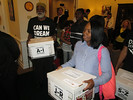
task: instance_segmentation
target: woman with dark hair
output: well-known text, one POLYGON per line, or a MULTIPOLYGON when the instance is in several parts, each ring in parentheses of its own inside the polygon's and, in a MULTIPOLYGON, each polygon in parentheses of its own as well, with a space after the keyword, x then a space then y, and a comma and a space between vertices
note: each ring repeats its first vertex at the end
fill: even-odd
POLYGON ((58 67, 58 69, 69 66, 74 67, 82 71, 96 76, 96 78, 94 79, 87 80, 83 81, 88 84, 87 85, 84 89, 84 90, 91 89, 94 87, 95 87, 95 92, 94 90, 95 95, 94 100, 99 100, 99 85, 101 85, 107 83, 111 78, 112 73, 111 70, 111 61, 109 52, 107 48, 103 48, 101 54, 102 55, 101 60, 101 69, 103 74, 100 76, 99 77, 98 63, 99 65, 98 58, 98 52, 100 47, 103 46, 102 44, 104 37, 104 18, 102 16, 96 15, 92 17, 91 17, 89 22, 88 23, 85 27, 83 33, 83 37, 84 41, 78 41, 75 46, 74 53, 71 60, 70 60, 66 63, 58 67))

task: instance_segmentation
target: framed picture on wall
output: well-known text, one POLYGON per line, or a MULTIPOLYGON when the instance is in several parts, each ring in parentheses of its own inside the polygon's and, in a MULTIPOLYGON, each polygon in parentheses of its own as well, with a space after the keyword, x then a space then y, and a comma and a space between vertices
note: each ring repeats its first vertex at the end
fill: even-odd
POLYGON ((28 11, 32 11, 34 7, 33 3, 29 1, 27 1, 24 6, 24 8, 28 11))
POLYGON ((8 0, 8 4, 9 12, 10 20, 15 21, 14 8, 13 4, 13 0, 8 0))

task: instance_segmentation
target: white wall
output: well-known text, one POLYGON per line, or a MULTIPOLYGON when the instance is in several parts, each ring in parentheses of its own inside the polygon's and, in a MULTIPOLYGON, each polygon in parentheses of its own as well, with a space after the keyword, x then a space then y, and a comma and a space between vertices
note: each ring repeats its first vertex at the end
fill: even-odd
POLYGON ((20 30, 21 40, 22 41, 26 41, 27 39, 28 33, 27 32, 27 28, 29 19, 36 16, 36 3, 40 0, 28 0, 31 1, 33 3, 34 7, 32 11, 28 11, 24 8, 24 4, 28 1, 26 0, 17 0, 18 9, 18 13, 19 17, 18 15, 19 19, 20 30))

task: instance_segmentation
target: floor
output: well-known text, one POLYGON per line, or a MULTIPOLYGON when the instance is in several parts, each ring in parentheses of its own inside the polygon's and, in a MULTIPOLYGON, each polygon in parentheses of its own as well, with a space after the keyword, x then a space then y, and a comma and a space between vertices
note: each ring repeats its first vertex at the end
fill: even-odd
POLYGON ((18 86, 17 84, 18 88, 19 100, 54 100, 49 96, 48 95, 46 99, 45 88, 41 87, 36 87, 36 84, 34 83, 36 83, 33 76, 34 76, 33 73, 33 71, 29 71, 31 72, 27 72, 20 75, 18 75, 18 86))

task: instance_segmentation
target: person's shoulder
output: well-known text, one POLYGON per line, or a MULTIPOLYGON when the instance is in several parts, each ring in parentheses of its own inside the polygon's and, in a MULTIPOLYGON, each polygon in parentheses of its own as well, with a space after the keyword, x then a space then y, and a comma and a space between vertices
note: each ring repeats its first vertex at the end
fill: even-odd
POLYGON ((6 35, 7 34, 1 31, 0 32, 0 38, 6 35))
POLYGON ((133 32, 130 32, 128 35, 128 37, 133 37, 133 32))
POLYGON ((78 41, 77 44, 82 44, 83 42, 82 41, 78 41))
POLYGON ((38 17, 36 16, 29 19, 32 20, 38 19, 38 17))
POLYGON ((54 20, 48 17, 46 17, 46 21, 54 22, 52 21, 54 20))
POLYGON ((12 38, 10 35, 4 32, 0 31, 0 38, 5 38, 6 40, 7 37, 12 38))
POLYGON ((34 21, 38 20, 38 19, 37 15, 36 17, 33 17, 28 20, 30 21, 34 21))
POLYGON ((15 41, 15 40, 12 36, 7 33, 3 32, 0 31, 0 41, 7 43, 8 41, 8 45, 9 44, 15 41))
POLYGON ((129 33, 127 34, 131 33, 131 30, 127 28, 126 31, 129 33))
POLYGON ((58 16, 55 16, 54 19, 58 18, 58 16))
POLYGON ((79 40, 76 44, 76 46, 80 46, 85 42, 80 41, 79 40))
MULTIPOLYGON (((102 54, 107 55, 105 54, 109 54, 109 52, 108 48, 104 46, 102 49, 102 54)), ((104 45, 99 45, 101 46, 99 48, 102 46, 104 45)))
POLYGON ((82 24, 86 24, 85 25, 89 22, 87 20, 83 20, 82 24))

